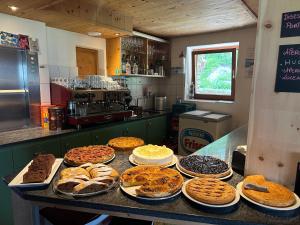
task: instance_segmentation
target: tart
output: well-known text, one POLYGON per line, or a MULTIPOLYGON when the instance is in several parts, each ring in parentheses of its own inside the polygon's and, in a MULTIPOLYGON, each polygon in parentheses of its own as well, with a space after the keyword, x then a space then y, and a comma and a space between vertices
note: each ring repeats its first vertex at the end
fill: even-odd
POLYGON ((272 182, 268 181, 261 175, 251 175, 253 176, 248 176, 244 179, 242 189, 243 194, 247 197, 254 201, 264 205, 275 207, 288 207, 296 203, 296 199, 293 193, 287 188, 279 184, 272 182), (244 184, 249 184, 249 183, 254 185, 266 187, 267 188, 267 192, 260 191, 251 189, 247 189, 244 184))
POLYGON ((167 168, 164 168, 156 166, 137 166, 126 170, 121 176, 121 182, 124 187, 130 187, 137 186, 136 191, 137 196, 141 196, 153 198, 169 196, 177 192, 181 189, 183 182, 183 178, 179 172, 175 170, 167 168))
POLYGON ((138 164, 139 165, 166 165, 170 164, 173 160, 174 152, 170 149, 165 146, 151 145, 150 143, 149 145, 145 145, 140 147, 135 148, 132 153, 133 158, 134 162, 138 164))
POLYGON ((186 186, 186 193, 194 199, 201 202, 214 205, 222 205, 227 204, 231 202, 235 199, 236 191, 232 186, 226 183, 215 178, 200 178, 196 177, 198 178, 194 178, 188 182, 186 186))
POLYGON ((210 156, 190 155, 191 156, 184 157, 179 160, 178 166, 181 171, 190 175, 197 177, 221 178, 230 174, 230 169, 227 163, 224 161, 214 157, 210 156))
POLYGON ((88 194, 107 190, 115 184, 119 177, 119 175, 117 171, 111 167, 101 163, 95 164, 87 163, 79 167, 65 168, 60 173, 60 179, 56 183, 56 189, 64 193, 81 194, 88 194))
POLYGON ((65 154, 64 158, 65 162, 71 165, 78 166, 87 163, 93 163, 91 164, 101 163, 109 160, 113 158, 115 154, 114 149, 108 146, 102 145, 90 145, 92 146, 87 146, 74 148, 70 150, 65 154))
POLYGON ((144 144, 144 140, 141 139, 136 137, 116 137, 118 138, 114 138, 110 140, 109 139, 108 145, 116 150, 132 150, 137 147, 145 145, 144 144))

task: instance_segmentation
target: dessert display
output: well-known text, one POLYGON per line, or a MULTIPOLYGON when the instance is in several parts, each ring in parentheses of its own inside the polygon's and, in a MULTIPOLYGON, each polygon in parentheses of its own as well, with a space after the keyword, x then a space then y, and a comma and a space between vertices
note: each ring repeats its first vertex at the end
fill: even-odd
POLYGON ((121 183, 123 187, 135 187, 135 192, 136 196, 142 196, 152 198, 158 198, 162 197, 171 196, 176 193, 181 189, 183 182, 183 178, 181 174, 177 171, 172 169, 155 166, 138 166, 126 170, 121 176, 121 183))
POLYGON ((272 182, 267 180, 261 175, 251 175, 253 176, 248 176, 244 179, 242 187, 242 192, 245 196, 254 201, 261 204, 273 207, 280 207, 278 208, 288 207, 296 203, 296 199, 294 194, 287 188, 277 183, 272 182))
POLYGON ((52 154, 41 154, 36 157, 33 160, 28 168, 28 170, 23 176, 23 183, 39 183, 43 182, 47 179, 50 174, 52 170, 52 167, 55 161, 55 156, 52 154))
POLYGON ((195 177, 201 177, 220 178, 225 177, 231 173, 231 169, 230 168, 226 162, 217 158, 210 156, 191 155, 181 158, 177 164, 177 166, 182 172, 195 177))
POLYGON ((74 148, 70 150, 65 154, 64 159, 65 162, 70 165, 77 166, 87 163, 93 163, 93 164, 106 162, 114 158, 115 154, 114 149, 108 146, 104 145, 89 145, 91 146, 87 146, 74 148))
POLYGON ((60 173, 60 179, 56 182, 55 187, 59 192, 66 194, 70 194, 74 196, 78 195, 78 196, 87 194, 90 195, 95 194, 109 190, 116 182, 120 176, 117 171, 111 167, 100 163, 96 164, 88 163, 82 165, 79 167, 75 167, 67 168, 63 169, 60 173))
POLYGON ((197 201, 213 205, 222 205, 227 204, 231 202, 235 199, 236 193, 236 192, 235 188, 228 184, 215 178, 197 178, 199 177, 195 178, 187 182, 186 189, 187 194, 197 201))
POLYGON ((140 147, 135 148, 132 153, 132 157, 134 162, 139 165, 167 165, 171 163, 172 163, 174 155, 173 151, 165 146, 151 145, 150 143, 149 145, 145 145, 140 147))
POLYGON ((108 145, 116 150, 132 150, 137 147, 145 145, 144 144, 144 140, 140 139, 141 138, 131 137, 117 137, 119 138, 114 138, 109 140, 108 145))

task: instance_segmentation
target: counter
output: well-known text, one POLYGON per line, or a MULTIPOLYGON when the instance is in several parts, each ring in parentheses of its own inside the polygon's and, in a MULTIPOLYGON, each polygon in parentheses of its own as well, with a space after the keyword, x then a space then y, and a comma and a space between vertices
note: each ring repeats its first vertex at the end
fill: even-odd
MULTIPOLYGON (((210 211, 191 202, 182 195, 166 201, 156 202, 150 202, 140 201, 130 198, 118 188, 109 192, 109 194, 104 194, 86 198, 82 198, 76 199, 55 194, 52 189, 52 185, 42 190, 27 190, 13 189, 17 194, 23 198, 29 201, 34 205, 39 207, 50 206, 67 209, 100 213, 104 213, 117 216, 159 221, 177 224, 193 224, 197 223, 220 224, 226 224, 230 225, 239 224, 252 224, 298 225, 300 220, 300 215, 298 210, 292 214, 278 215, 273 215, 269 212, 265 212, 248 203, 242 199, 236 207, 224 210, 210 211)), ((238 145, 246 145, 247 126, 236 130, 195 153, 196 154, 208 154, 221 157, 227 161, 231 160, 232 150, 238 145)), ((129 152, 117 152, 116 157, 109 165, 117 169, 120 173, 132 166, 128 160, 129 152)), ((244 178, 235 172, 228 182, 234 186, 244 178)), ((6 178, 6 182, 10 181, 12 176, 6 178)), ((35 210, 35 215, 38 216, 38 210, 35 210)), ((64 168, 63 164, 60 169, 64 168)))
POLYGON ((164 115, 166 115, 169 113, 165 112, 157 112, 149 113, 145 112, 143 116, 139 117, 135 117, 128 119, 124 121, 114 122, 107 122, 85 128, 83 128, 79 131, 77 129, 73 128, 69 128, 64 130, 56 131, 50 131, 49 129, 45 129, 40 127, 31 128, 27 128, 18 130, 4 132, 0 132, 0 147, 6 145, 20 143, 22 142, 34 140, 42 138, 52 137, 69 133, 72 133, 77 132, 90 130, 102 127, 106 125, 114 125, 127 122, 130 121, 134 121, 153 118, 164 115))

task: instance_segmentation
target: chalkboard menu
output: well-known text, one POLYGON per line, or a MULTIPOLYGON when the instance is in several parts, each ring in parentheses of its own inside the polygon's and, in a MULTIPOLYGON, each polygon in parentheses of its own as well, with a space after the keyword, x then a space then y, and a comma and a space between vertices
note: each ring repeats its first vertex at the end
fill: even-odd
POLYGON ((291 45, 281 45, 279 48, 278 59, 277 70, 275 87, 275 91, 278 92, 300 92, 300 44, 295 44, 291 45))
POLYGON ((281 33, 281 37, 291 37, 300 36, 300 11, 297 11, 293 12, 287 12, 282 14, 281 33))

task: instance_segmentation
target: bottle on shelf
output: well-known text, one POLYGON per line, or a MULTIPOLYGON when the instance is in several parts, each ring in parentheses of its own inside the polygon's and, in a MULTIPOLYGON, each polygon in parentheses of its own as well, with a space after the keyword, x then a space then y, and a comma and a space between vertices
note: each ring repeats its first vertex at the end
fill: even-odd
POLYGON ((137 59, 134 55, 133 62, 132 74, 138 74, 138 64, 137 59))
POLYGON ((127 59, 126 66, 126 75, 132 74, 131 73, 131 66, 129 62, 129 59, 127 59))
POLYGON ((122 54, 121 70, 122 75, 123 74, 126 74, 126 55, 124 54, 122 54))

